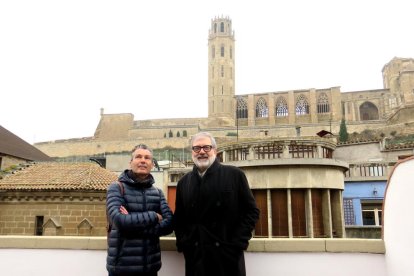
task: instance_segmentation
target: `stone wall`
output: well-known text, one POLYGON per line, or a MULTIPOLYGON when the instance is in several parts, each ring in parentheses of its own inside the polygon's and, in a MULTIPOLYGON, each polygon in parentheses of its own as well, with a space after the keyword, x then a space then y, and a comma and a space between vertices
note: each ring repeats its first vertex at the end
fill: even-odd
POLYGON ((189 137, 179 137, 181 138, 144 139, 104 141, 94 140, 93 138, 80 140, 63 140, 39 143, 35 144, 35 147, 51 157, 58 157, 81 156, 96 155, 109 153, 124 152, 122 151, 130 152, 134 146, 141 143, 145 144, 154 149, 167 147, 179 148, 188 147, 189 141, 189 137))
POLYGON ((4 155, 6 156, 1 156, 0 169, 3 170, 4 170, 12 166, 23 163, 26 163, 27 161, 23 159, 17 158, 12 156, 4 155))
POLYGON ((80 197, 80 194, 53 194, 47 193, 39 194, 35 197, 27 195, 23 196, 16 196, 16 194, 3 194, 0 198, 0 235, 35 235, 36 229, 36 217, 43 217, 43 235, 80 236, 84 235, 89 236, 101 236, 106 235, 106 226, 105 191, 99 194, 95 194, 90 197, 80 197))

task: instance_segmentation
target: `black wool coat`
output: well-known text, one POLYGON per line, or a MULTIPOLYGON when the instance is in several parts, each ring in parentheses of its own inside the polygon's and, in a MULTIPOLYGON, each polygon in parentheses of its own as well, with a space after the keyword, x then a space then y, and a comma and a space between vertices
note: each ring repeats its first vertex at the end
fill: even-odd
POLYGON ((123 184, 124 190, 123 195, 118 183, 113 183, 108 187, 106 203, 108 218, 112 224, 112 228, 108 236, 107 269, 112 275, 137 275, 137 273, 156 272, 161 268, 161 254, 159 236, 171 234, 173 230, 172 220, 173 215, 161 190, 153 186, 154 180, 151 174, 145 181, 138 181, 133 179, 131 170, 126 170, 120 175, 119 180, 123 184), (125 206, 129 214, 125 215, 119 211, 120 205, 125 206), (157 212, 162 215, 163 220, 158 222, 157 212))
POLYGON ((252 236, 252 232, 259 217, 259 211, 245 175, 238 167, 223 165, 216 160, 205 173, 203 177, 199 176, 196 167, 180 179, 177 185, 176 202, 176 207, 174 215, 174 220, 177 250, 184 253, 186 270, 186 276, 245 276, 244 250, 248 248, 248 243, 252 236))

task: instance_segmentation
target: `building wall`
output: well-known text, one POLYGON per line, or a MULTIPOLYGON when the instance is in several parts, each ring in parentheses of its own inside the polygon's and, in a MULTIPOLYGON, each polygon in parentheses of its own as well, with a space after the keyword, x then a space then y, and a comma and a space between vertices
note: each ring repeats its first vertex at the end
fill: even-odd
POLYGON ((92 139, 82 139, 66 140, 46 142, 36 144, 35 146, 42 151, 52 157, 86 156, 121 152, 125 151, 130 152, 133 147, 138 144, 141 143, 145 144, 154 149, 167 147, 180 148, 188 148, 189 137, 179 137, 181 138, 153 139, 134 139, 99 141, 92 139))
POLYGON ((48 192, 39 193, 5 192, 0 195, 0 235, 35 235, 35 226, 36 216, 44 216, 43 223, 45 227, 43 229, 44 235, 76 236, 80 235, 95 236, 101 236, 106 235, 106 225, 105 192, 97 193, 76 193, 64 192, 60 193, 54 192, 46 193, 48 192))
MULTIPOLYGON (((400 276, 409 274, 386 274, 386 268, 387 254, 384 249, 383 240, 344 239, 340 240, 336 239, 299 239, 252 239, 245 255, 247 275, 264 276, 273 275, 306 276, 333 276, 366 275, 387 276, 396 275, 400 276)), ((0 236, 0 258, 4 264, 1 271, 5 275, 56 276, 57 270, 59 276, 70 276, 77 275, 100 276, 108 274, 105 268, 106 252, 106 238, 84 237, 20 237, 0 236)), ((185 274, 183 254, 176 252, 175 238, 161 238, 162 266, 157 275, 162 276, 181 276, 185 274)), ((413 265, 409 265, 405 271, 413 272, 413 265)))
POLYGON ((8 168, 12 166, 16 166, 18 164, 25 163, 28 161, 23 159, 7 155, 2 155, 4 156, 0 156, 0 169, 3 170, 8 168))

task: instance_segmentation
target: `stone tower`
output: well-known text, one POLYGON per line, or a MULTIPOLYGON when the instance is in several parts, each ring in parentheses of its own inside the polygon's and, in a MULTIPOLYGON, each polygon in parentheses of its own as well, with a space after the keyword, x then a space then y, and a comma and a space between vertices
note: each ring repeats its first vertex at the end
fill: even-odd
POLYGON ((382 71, 383 77, 384 88, 389 89, 391 93, 388 97, 388 104, 391 110, 402 105, 413 104, 414 102, 414 59, 410 58, 394 58, 384 66, 382 71))
POLYGON ((214 122, 219 125, 225 125, 234 124, 235 104, 234 106, 235 84, 235 47, 234 33, 232 29, 232 21, 227 17, 219 17, 211 20, 211 29, 209 30, 208 45, 208 116, 211 122, 214 122))

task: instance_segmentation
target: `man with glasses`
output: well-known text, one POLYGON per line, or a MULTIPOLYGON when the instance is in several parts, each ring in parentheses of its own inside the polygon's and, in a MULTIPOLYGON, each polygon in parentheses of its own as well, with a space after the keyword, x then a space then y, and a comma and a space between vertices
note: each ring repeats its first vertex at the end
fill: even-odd
POLYGON ((217 145, 213 136, 206 132, 201 132, 192 137, 191 144, 194 165, 193 170, 182 177, 177 185, 174 219, 177 250, 185 255, 185 276, 246 276, 244 257, 244 251, 248 246, 255 224, 259 217, 259 211, 245 175, 239 168, 221 164, 217 158, 217 145))

